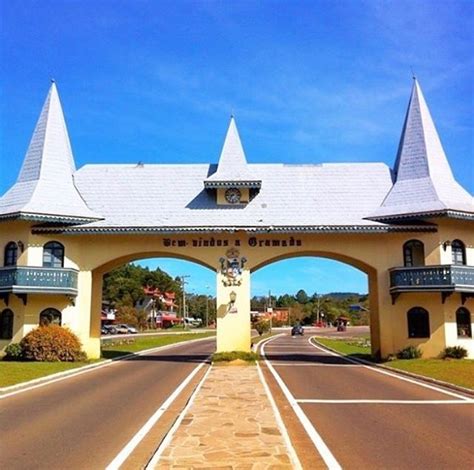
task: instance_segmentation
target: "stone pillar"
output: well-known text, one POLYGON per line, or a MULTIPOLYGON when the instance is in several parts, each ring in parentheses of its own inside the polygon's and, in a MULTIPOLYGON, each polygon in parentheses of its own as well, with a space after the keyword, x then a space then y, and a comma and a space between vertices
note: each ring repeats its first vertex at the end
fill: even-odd
POLYGON ((99 292, 99 284, 101 286, 102 280, 98 281, 97 276, 93 276, 91 271, 80 271, 78 277, 78 294, 76 300, 76 317, 73 322, 72 329, 78 336, 89 359, 95 359, 100 358, 101 351, 100 338, 100 328, 98 329, 94 326, 94 322, 100 314, 101 308, 101 287, 99 292))
POLYGON ((227 286, 223 284, 226 279, 226 275, 217 271, 217 352, 242 351, 249 352, 251 348, 250 302, 250 271, 243 269, 240 279, 240 285, 233 285, 227 286), (232 302, 232 297, 235 297, 235 302, 232 302))
POLYGON ((383 269, 373 273, 369 273, 369 285, 371 338, 372 346, 372 352, 383 358, 394 353, 394 337, 393 333, 394 323, 396 328, 401 328, 395 314, 389 289, 389 273, 387 269, 383 269))

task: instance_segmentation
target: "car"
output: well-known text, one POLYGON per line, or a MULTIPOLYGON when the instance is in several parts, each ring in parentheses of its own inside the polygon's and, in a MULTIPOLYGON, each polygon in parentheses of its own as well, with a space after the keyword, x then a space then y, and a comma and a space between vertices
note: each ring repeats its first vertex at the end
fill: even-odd
POLYGON ((303 336, 304 334, 304 328, 300 325, 294 325, 291 331, 291 335, 294 336, 299 335, 303 336))
POLYGON ((116 325, 105 325, 101 327, 101 334, 108 335, 112 335, 117 334, 117 330, 115 326, 116 325))
POLYGON ((135 334, 137 333, 137 329, 135 327, 125 324, 124 324, 115 325, 118 334, 135 334))

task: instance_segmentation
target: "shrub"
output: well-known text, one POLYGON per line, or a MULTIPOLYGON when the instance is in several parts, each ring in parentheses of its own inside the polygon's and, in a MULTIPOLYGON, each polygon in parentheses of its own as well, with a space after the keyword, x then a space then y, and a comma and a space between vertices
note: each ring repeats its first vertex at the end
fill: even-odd
POLYGON ((214 353, 212 360, 214 362, 229 362, 240 359, 241 360, 251 362, 255 362, 259 358, 258 354, 253 352, 235 351, 227 352, 214 353))
POLYGON ((256 322, 254 326, 259 335, 262 336, 262 335, 270 330, 270 325, 269 321, 265 320, 261 320, 257 322, 256 322))
POLYGON ((460 346, 455 346, 451 347, 446 347, 444 351, 443 352, 443 357, 446 358, 462 359, 466 357, 467 357, 468 353, 466 349, 460 346))
POLYGON ((23 351, 21 345, 18 343, 10 343, 5 349, 5 355, 4 360, 11 361, 19 361, 23 359, 23 351))
POLYGON ((81 343, 75 334, 68 329, 55 325, 49 325, 36 328, 29 333, 21 340, 20 345, 22 349, 24 359, 28 360, 54 362, 58 361, 73 362, 86 360, 86 355, 81 349, 81 343))
POLYGON ((417 347, 413 346, 409 346, 397 352, 397 358, 400 359, 414 359, 421 358, 422 356, 422 351, 417 347))

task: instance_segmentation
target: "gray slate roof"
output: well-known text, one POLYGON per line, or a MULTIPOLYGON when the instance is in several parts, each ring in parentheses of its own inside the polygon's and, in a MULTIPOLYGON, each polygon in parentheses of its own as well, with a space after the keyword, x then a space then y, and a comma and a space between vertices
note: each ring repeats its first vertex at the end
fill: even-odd
POLYGON ((17 181, 14 185, 0 200, 0 218, 14 216, 19 217, 23 216, 40 220, 56 220, 85 221, 97 219, 101 217, 89 209, 74 185, 73 174, 76 169, 62 109, 55 83, 53 81, 36 126, 17 181))
POLYGON ((416 216, 454 212, 462 212, 474 214, 474 206, 473 197, 456 182, 453 175, 425 100, 418 82, 415 79, 399 146, 395 167, 395 183, 380 207, 370 214, 369 218, 375 220, 391 220, 416 216))
POLYGON ((252 172, 249 168, 238 132, 234 117, 232 115, 216 171, 204 181, 204 186, 207 188, 228 187, 232 186, 260 188, 261 182, 252 172))
MULTIPOLYGON (((390 168, 382 163, 348 163, 311 165, 247 164, 234 119, 231 120, 218 165, 201 164, 101 165, 87 165, 76 171, 63 115, 56 88, 53 84, 41 114, 17 182, 0 200, 0 217, 26 216, 44 221, 57 220, 81 225, 66 227, 65 231, 196 231, 245 230, 280 231, 431 230, 432 226, 386 225, 399 217, 450 214, 449 211, 473 214, 473 199, 454 179, 419 86, 415 81, 402 136, 396 164, 394 184, 390 168), (208 189, 235 183, 260 188, 248 204, 218 206, 214 190, 208 189)), ((33 230, 62 230, 45 226, 33 230)))
POLYGON ((75 173, 75 180, 78 188, 90 208, 104 216, 104 220, 91 223, 86 227, 152 227, 164 229, 168 227, 189 227, 238 228, 255 227, 360 226, 373 227, 383 225, 375 222, 364 220, 365 216, 379 206, 392 184, 390 169, 383 163, 363 163, 357 164, 289 165, 279 164, 250 164, 249 169, 262 183, 261 190, 248 205, 228 206, 217 206, 214 193, 202 188, 202 182, 209 172, 215 171, 215 165, 199 164, 171 165, 86 165, 75 173))

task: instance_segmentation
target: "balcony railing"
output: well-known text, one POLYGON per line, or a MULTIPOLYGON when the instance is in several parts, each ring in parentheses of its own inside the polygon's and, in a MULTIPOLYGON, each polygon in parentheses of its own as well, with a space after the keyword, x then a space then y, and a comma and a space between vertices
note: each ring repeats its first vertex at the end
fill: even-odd
POLYGON ((34 267, 12 266, 0 268, 0 293, 5 294, 13 293, 18 294, 40 293, 53 294, 64 294, 73 296, 77 296, 77 290, 78 270, 70 268, 56 268, 34 267))
POLYGON ((403 292, 415 292, 419 291, 430 292, 441 292, 443 295, 443 301, 446 296, 454 292, 460 292, 464 296, 471 296, 474 292, 474 266, 456 265, 438 265, 436 266, 410 267, 398 267, 390 269, 390 293, 395 296, 403 292))

